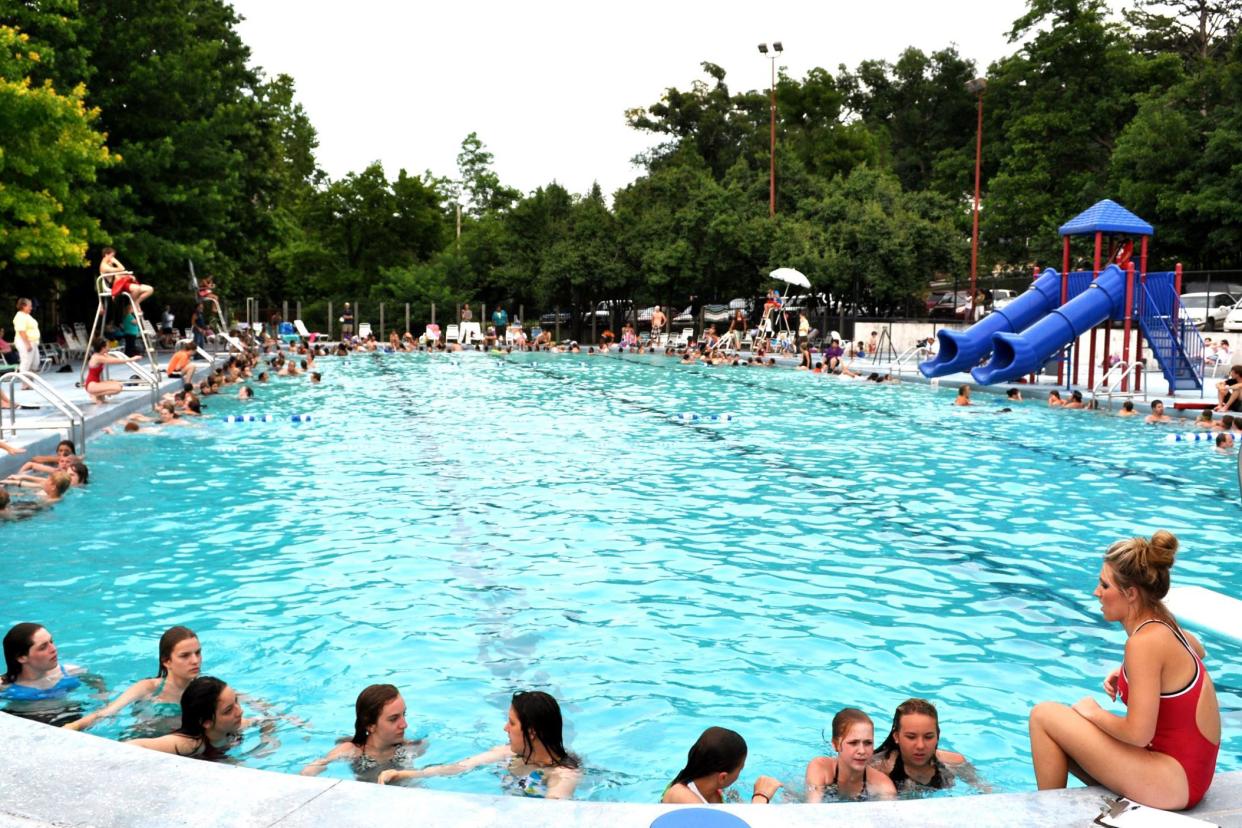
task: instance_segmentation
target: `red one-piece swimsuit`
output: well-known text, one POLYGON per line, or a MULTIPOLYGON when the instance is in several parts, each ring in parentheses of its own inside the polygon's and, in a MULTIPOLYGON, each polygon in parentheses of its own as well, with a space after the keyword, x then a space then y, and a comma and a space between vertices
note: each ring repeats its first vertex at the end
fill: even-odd
MULTIPOLYGON (((1199 730, 1196 713, 1207 673, 1199 657, 1177 628, 1162 621, 1151 619, 1138 626, 1135 632, 1150 623, 1161 623, 1170 629, 1194 659, 1196 667, 1195 677, 1187 687, 1177 692, 1160 695, 1155 734, 1146 749, 1173 757, 1183 768, 1187 778, 1189 798, 1186 807, 1193 807, 1201 801, 1213 779, 1219 747, 1208 740, 1199 730)), ((1128 681, 1123 663, 1118 682, 1118 690, 1123 702, 1128 704, 1128 681)))

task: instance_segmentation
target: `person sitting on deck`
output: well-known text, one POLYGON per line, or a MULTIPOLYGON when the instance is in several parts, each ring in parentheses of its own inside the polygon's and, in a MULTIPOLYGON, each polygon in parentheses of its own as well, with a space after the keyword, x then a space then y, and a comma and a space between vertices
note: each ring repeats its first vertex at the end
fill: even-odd
POLYGON ((1110 700, 1120 696, 1127 709, 1123 716, 1107 712, 1089 695, 1071 706, 1050 702, 1038 703, 1031 712, 1029 722, 1032 761, 1039 790, 1065 788, 1070 772, 1089 785, 1100 784, 1129 799, 1154 808, 1179 810, 1196 806, 1202 799, 1214 777, 1221 736, 1221 716, 1213 683, 1203 663, 1204 648, 1196 638, 1182 630, 1163 603, 1179 542, 1170 532, 1158 531, 1150 539, 1138 537, 1115 542, 1106 551, 1094 593, 1105 621, 1121 624, 1127 636, 1123 663, 1109 673, 1102 684, 1110 700))
POLYGON ((1230 376, 1217 384, 1218 404, 1215 408, 1216 411, 1242 412, 1242 365, 1233 365, 1230 370, 1230 376))

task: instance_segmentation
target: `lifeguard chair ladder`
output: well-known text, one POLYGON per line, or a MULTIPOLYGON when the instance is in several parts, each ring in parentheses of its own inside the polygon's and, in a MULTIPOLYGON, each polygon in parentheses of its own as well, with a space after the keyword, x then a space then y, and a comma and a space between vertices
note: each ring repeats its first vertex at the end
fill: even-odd
MULTIPOLYGON (((96 290, 98 301, 96 314, 86 343, 87 353, 83 361, 78 383, 79 387, 84 384, 92 351, 92 345, 97 337, 102 337, 105 331, 108 308, 108 302, 114 299, 111 290, 112 278, 123 275, 134 275, 129 270, 96 277, 96 290)), ((128 301, 130 307, 139 323, 139 335, 150 368, 140 373, 140 378, 136 380, 123 380, 122 385, 128 388, 148 388, 153 378, 157 385, 161 374, 155 352, 145 328, 141 323, 142 317, 141 309, 128 291, 123 291, 116 301, 128 301)))

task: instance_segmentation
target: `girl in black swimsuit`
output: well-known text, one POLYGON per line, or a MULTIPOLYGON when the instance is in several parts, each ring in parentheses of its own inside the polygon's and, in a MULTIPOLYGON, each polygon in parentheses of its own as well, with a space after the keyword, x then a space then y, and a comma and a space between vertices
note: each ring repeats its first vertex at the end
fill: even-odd
POLYGON ((874 751, 874 727, 870 718, 863 712, 855 708, 845 708, 835 715, 832 725, 832 744, 837 753, 836 757, 820 756, 808 763, 806 773, 807 801, 812 802, 883 798, 892 798, 897 793, 893 783, 884 772, 870 766, 874 751))
POLYGON ((955 775, 948 765, 963 766, 966 760, 962 755, 938 748, 940 732, 936 707, 924 699, 912 698, 899 705, 895 712, 891 731, 876 752, 874 766, 886 772, 897 788, 907 790, 936 790, 952 787, 955 775))

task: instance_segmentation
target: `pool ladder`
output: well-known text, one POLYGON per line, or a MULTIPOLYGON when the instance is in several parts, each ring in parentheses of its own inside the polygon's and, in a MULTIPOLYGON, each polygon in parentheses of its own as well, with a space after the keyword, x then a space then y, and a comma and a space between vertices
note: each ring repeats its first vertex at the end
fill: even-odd
POLYGON ((73 441, 80 456, 85 456, 86 446, 86 436, 85 415, 79 407, 62 396, 37 374, 32 372, 17 371, 0 376, 0 388, 8 384, 7 395, 10 401, 9 420, 7 428, 0 414, 0 437, 7 429, 15 436, 18 430, 58 430, 66 426, 58 421, 51 423, 41 416, 36 423, 18 424, 16 417, 18 406, 18 389, 24 386, 36 392, 65 418, 68 426, 66 437, 73 441))

